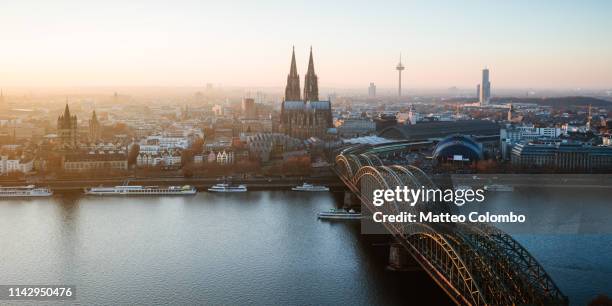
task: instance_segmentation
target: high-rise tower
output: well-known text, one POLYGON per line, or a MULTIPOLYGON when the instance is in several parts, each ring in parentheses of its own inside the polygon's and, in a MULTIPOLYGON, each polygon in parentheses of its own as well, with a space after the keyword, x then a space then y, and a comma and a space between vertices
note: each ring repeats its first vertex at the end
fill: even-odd
POLYGON ((297 71, 295 56, 295 51, 293 47, 291 63, 290 72, 287 78, 287 83, 285 93, 285 101, 301 101, 300 84, 300 80, 297 71))
POLYGON ((397 66, 396 65, 396 69, 398 72, 398 96, 401 96, 402 94, 402 82, 401 77, 402 71, 406 68, 402 65, 401 58, 401 53, 400 55, 399 62, 397 66))
POLYGON ((318 79, 315 73, 313 59, 312 48, 311 46, 310 52, 308 68, 307 72, 305 76, 304 93, 304 101, 319 101, 318 94, 318 79))
POLYGON ((480 86, 479 101, 482 107, 488 104, 490 100, 491 90, 491 84, 489 80, 489 72, 488 68, 486 68, 482 70, 482 81, 480 86))
POLYGON ((368 96, 371 97, 375 97, 376 95, 376 87, 375 83, 371 82, 368 88, 368 96))
POLYGON ((243 98, 242 103, 242 114, 245 119, 256 119, 257 117, 257 113, 255 104, 255 100, 252 98, 243 98))

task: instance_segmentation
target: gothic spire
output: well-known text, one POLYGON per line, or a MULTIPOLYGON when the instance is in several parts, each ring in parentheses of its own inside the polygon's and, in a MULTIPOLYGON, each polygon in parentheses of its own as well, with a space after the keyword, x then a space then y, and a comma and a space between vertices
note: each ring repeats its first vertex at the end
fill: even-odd
POLYGON ((67 102, 66 102, 64 114, 64 118, 68 118, 69 120, 70 116, 70 112, 69 107, 67 102))
POLYGON ((318 78, 314 70, 314 64, 312 50, 311 46, 310 52, 308 68, 307 73, 305 77, 304 94, 304 101, 319 101, 318 94, 318 78))
POLYGON ((315 73, 314 70, 313 56, 312 51, 312 45, 310 48, 309 62, 308 66, 307 75, 309 74, 313 74, 315 73))
POLYGON ((294 47, 293 49, 291 63, 290 72, 287 78, 287 83, 285 93, 285 101, 297 101, 301 100, 300 89, 300 82, 296 64, 294 47))
POLYGON ((290 73, 289 75, 292 77, 296 77, 298 76, 297 71, 295 56, 295 50, 293 46, 292 51, 292 56, 291 60, 290 73))

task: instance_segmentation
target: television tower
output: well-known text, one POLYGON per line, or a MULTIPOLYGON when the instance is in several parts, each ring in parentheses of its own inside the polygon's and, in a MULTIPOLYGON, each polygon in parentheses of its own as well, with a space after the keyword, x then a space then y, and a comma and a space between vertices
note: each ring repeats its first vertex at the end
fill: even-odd
POLYGON ((398 96, 401 97, 402 93, 402 86, 401 75, 402 71, 406 68, 402 65, 401 58, 401 52, 400 54, 399 63, 397 64, 396 69, 398 72, 399 79, 398 80, 398 96))

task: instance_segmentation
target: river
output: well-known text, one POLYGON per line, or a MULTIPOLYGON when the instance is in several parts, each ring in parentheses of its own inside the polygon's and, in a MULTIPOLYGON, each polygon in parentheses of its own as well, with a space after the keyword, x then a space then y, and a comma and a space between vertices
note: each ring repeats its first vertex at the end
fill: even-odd
MULTIPOLYGON (((240 194, 217 194, 202 192, 192 197, 83 197, 79 195, 65 194, 43 199, 13 200, 0 200, 0 284, 69 284, 77 286, 77 302, 84 304, 302 304, 331 304, 396 305, 408 300, 420 304, 440 305, 449 304, 448 297, 422 272, 393 272, 386 269, 387 247, 380 244, 379 238, 360 234, 359 222, 329 222, 317 220, 316 213, 339 205, 341 196, 330 193, 301 193, 277 191, 254 191, 240 194)), ((554 235, 516 234, 516 238, 533 253, 575 305, 581 305, 598 293, 612 293, 612 235, 554 235)))

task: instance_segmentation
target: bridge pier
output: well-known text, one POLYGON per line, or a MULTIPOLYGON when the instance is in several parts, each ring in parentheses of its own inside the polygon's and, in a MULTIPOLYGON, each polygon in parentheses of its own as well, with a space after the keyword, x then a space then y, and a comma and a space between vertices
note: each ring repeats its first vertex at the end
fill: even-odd
POLYGON ((348 209, 349 209, 361 206, 360 205, 360 201, 353 193, 349 191, 345 191, 344 194, 343 208, 348 209))
POLYGON ((422 269, 418 264, 408 252, 401 244, 397 243, 390 244, 389 257, 389 263, 387 267, 389 270, 398 271, 421 271, 422 269))

